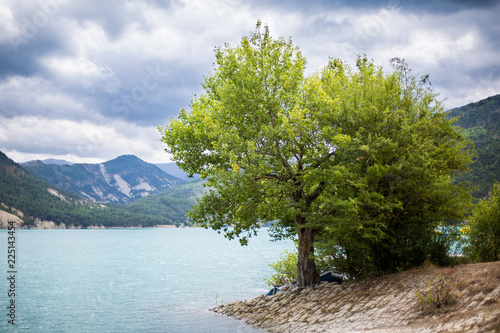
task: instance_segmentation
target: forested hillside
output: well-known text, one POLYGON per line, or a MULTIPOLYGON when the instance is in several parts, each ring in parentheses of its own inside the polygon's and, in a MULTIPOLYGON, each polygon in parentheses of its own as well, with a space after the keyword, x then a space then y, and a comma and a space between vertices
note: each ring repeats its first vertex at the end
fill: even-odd
POLYGON ((172 224, 171 220, 165 217, 130 212, 119 208, 95 203, 82 199, 71 193, 58 188, 38 177, 11 160, 0 151, 0 204, 0 208, 11 213, 16 213, 12 208, 22 212, 24 224, 29 227, 33 224, 36 218, 43 220, 52 221, 59 225, 64 222, 66 226, 72 225, 85 228, 94 225, 110 227, 145 226, 152 226, 160 224, 172 224))
POLYGON ((466 174, 459 177, 459 180, 469 180, 478 190, 473 194, 477 198, 482 198, 486 196, 491 189, 494 181, 500 181, 500 95, 496 95, 472 104, 453 109, 449 113, 448 117, 459 117, 458 121, 456 125, 462 127, 464 135, 469 138, 474 142, 477 153, 477 161, 471 165, 471 170, 466 174))
POLYGON ((161 193, 149 196, 124 206, 122 206, 127 212, 141 214, 148 214, 159 217, 167 216, 175 225, 191 225, 191 222, 187 220, 186 213, 196 203, 196 199, 202 196, 205 191, 204 185, 205 181, 200 179, 196 179, 169 189, 161 193))

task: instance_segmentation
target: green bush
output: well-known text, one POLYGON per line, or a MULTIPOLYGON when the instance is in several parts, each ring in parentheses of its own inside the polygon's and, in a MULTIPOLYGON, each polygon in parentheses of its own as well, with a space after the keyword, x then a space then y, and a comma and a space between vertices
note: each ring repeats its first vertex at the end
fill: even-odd
POLYGON ((469 220, 469 228, 465 228, 467 237, 464 253, 468 255, 473 259, 477 261, 495 261, 500 260, 500 184, 496 183, 489 194, 489 198, 480 201, 476 206, 469 220))
POLYGON ((292 252, 285 250, 276 261, 272 262, 268 262, 268 265, 275 271, 268 279, 264 278, 264 282, 270 287, 275 286, 279 286, 297 281, 297 265, 298 261, 297 252, 292 252))
POLYGON ((440 266, 449 266, 457 263, 456 256, 449 256, 460 254, 460 227, 441 223, 437 229, 419 229, 415 226, 400 225, 396 230, 387 230, 385 236, 380 236, 374 233, 372 237, 363 237, 363 232, 367 231, 369 227, 344 229, 332 234, 330 238, 319 238, 315 245, 320 258, 329 258, 328 264, 336 270, 343 272, 347 278, 351 279, 384 274, 390 272, 403 271, 413 267, 417 267, 423 264, 425 260, 429 260, 434 264, 440 266))

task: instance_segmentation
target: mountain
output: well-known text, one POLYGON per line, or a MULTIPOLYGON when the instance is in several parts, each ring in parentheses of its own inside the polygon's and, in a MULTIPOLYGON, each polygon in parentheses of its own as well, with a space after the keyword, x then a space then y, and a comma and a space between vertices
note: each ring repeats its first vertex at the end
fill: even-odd
POLYGON ((46 164, 66 165, 71 165, 74 163, 65 160, 49 158, 49 159, 42 160, 43 163, 46 164))
POLYGON ((188 174, 179 167, 177 165, 175 162, 170 162, 172 163, 168 163, 154 164, 165 172, 178 178, 186 181, 200 178, 200 176, 196 174, 191 178, 188 177, 188 174))
POLYGON ((35 175, 7 157, 4 153, 0 152, 0 210, 4 212, 0 215, 10 220, 14 215, 23 220, 25 226, 31 227, 43 221, 47 223, 62 227, 72 226, 85 228, 91 226, 121 227, 134 226, 152 226, 162 224, 173 224, 171 220, 166 217, 162 217, 139 213, 133 213, 111 206, 96 203, 83 199, 76 195, 55 186, 35 175))
POLYGON ((60 188, 96 202, 107 202, 125 204, 154 193, 157 193, 181 183, 182 180, 166 173, 154 165, 143 161, 134 155, 123 155, 113 160, 100 164, 84 164, 80 163, 69 165, 46 164, 41 161, 28 162, 22 166, 43 179, 60 188))
MULTIPOLYGON (((49 159, 40 160, 40 162, 43 162, 44 164, 48 164, 65 165, 71 165, 75 163, 60 159, 49 158, 49 159)), ((24 162, 20 162, 21 166, 34 162, 36 161, 34 160, 30 160, 32 161, 24 162)))
POLYGON ((159 217, 168 217, 174 224, 178 225, 182 224, 191 225, 186 216, 186 212, 196 203, 196 199, 200 198, 205 193, 206 189, 204 185, 207 181, 199 179, 195 179, 164 191, 135 201, 122 207, 128 212, 138 214, 148 214, 159 217))
POLYGON ((457 108, 450 110, 448 117, 460 117, 455 125, 461 127, 464 135, 474 142, 477 154, 477 160, 472 164, 468 173, 459 177, 459 180, 467 180, 477 187, 477 191, 473 195, 477 198, 481 198, 485 197, 495 181, 500 181, 500 95, 496 95, 486 99, 457 108))
POLYGON ((172 163, 163 163, 155 164, 156 166, 165 172, 178 178, 182 180, 188 180, 190 179, 187 174, 188 173, 184 172, 181 168, 179 168, 175 162, 170 162, 172 163))

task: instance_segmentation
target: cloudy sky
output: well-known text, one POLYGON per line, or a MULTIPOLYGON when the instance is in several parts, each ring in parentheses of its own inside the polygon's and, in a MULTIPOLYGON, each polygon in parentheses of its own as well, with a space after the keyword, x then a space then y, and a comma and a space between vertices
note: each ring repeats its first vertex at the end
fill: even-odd
POLYGON ((446 102, 446 108, 458 107, 500 93, 500 1, 448 0, 349 0, 343 1, 181 0, 2 0, 0 4, 0 150, 19 163, 35 159, 58 158, 74 162, 102 162, 124 154, 134 154, 151 163, 169 162, 156 127, 176 116, 181 108, 188 108, 192 95, 201 92, 202 77, 211 71, 214 60, 214 47, 226 43, 235 45, 253 30, 258 19, 268 25, 273 36, 291 37, 308 59, 308 71, 312 72, 323 67, 330 57, 341 58, 353 64, 358 54, 364 53, 389 70, 389 60, 394 57, 405 58, 416 75, 429 74, 434 88, 446 102))

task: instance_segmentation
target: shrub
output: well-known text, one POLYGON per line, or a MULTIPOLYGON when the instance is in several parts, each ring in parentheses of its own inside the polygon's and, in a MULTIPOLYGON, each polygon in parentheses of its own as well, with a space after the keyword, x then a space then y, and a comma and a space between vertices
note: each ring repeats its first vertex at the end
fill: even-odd
POLYGON ((439 229, 423 228, 419 229, 415 227, 400 225, 394 230, 387 230, 384 237, 374 236, 370 238, 364 237, 361 232, 366 232, 367 228, 359 228, 360 232, 356 230, 349 230, 345 233, 339 232, 332 236, 334 240, 323 239, 315 245, 318 251, 323 257, 331 257, 330 265, 339 271, 343 272, 349 279, 380 275, 392 272, 403 271, 413 267, 420 267, 427 258, 434 264, 440 266, 448 266, 454 264, 454 258, 450 257, 450 253, 456 254, 459 234, 456 227, 441 223, 439 229))
POLYGON ((477 204, 469 220, 469 227, 463 229, 468 237, 465 242, 464 253, 468 255, 473 259, 477 261, 495 261, 500 260, 500 184, 496 183, 489 194, 489 198, 481 201, 477 204))
POLYGON ((425 291, 416 290, 416 295, 421 303, 422 309, 424 312, 432 314, 446 306, 450 306, 456 303, 457 299, 457 286, 453 277, 454 269, 450 269, 449 271, 443 272, 434 280, 427 280, 428 289, 425 291))
POLYGON ((296 252, 292 252, 285 250, 276 261, 272 262, 268 262, 268 265, 275 271, 268 279, 264 278, 264 282, 270 287, 275 286, 279 286, 297 281, 297 266, 298 260, 296 252))

